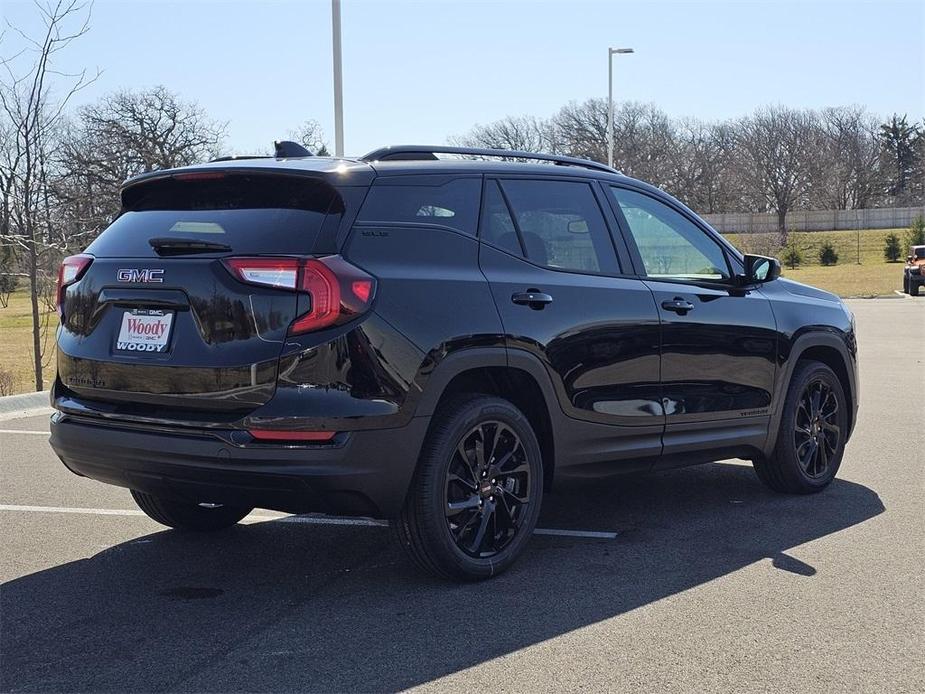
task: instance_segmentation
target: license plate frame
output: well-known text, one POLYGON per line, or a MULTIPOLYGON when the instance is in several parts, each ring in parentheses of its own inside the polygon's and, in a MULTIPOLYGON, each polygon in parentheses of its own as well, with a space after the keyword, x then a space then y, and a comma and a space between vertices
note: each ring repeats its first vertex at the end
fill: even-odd
POLYGON ((114 346, 114 352, 127 355, 165 355, 169 350, 174 321, 175 312, 170 310, 152 309, 129 309, 123 311, 119 329, 114 346))

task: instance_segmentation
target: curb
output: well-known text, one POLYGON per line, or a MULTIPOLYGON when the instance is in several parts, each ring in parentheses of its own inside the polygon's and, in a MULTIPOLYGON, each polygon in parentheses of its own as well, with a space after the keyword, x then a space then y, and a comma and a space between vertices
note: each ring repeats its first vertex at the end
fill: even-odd
POLYGON ((0 421, 44 414, 52 412, 49 402, 49 391, 42 391, 9 396, 0 397, 0 421))

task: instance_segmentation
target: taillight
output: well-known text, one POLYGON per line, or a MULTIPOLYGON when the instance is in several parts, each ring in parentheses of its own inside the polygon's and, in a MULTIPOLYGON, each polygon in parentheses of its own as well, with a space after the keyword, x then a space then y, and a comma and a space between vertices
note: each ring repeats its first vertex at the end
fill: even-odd
POLYGON ((92 256, 82 254, 66 257, 62 262, 59 268, 57 281, 56 300, 59 316, 63 316, 63 304, 65 295, 65 291, 68 286, 78 281, 83 275, 93 260, 92 256))
POLYGON ((242 282, 304 293, 310 295, 310 310, 296 318, 290 326, 289 334, 301 334, 345 322, 366 311, 374 298, 376 282, 373 277, 352 265, 339 256, 329 256, 322 258, 263 257, 245 258, 228 258, 223 261, 228 269, 242 282))

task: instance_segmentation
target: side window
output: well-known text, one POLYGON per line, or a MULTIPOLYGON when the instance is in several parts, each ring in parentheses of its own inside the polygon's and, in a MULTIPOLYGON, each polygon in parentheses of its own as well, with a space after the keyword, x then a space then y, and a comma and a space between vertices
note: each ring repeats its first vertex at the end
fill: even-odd
POLYGON ((481 178, 461 178, 439 185, 406 185, 377 182, 370 190, 357 219, 358 222, 401 223, 426 223, 449 227, 474 236, 476 232, 481 190, 481 178))
POLYGON ((532 262, 555 269, 588 272, 618 272, 618 267, 615 253, 605 221, 589 184, 582 182, 523 180, 505 180, 501 184, 513 211, 515 225, 520 234, 527 256, 532 262))
POLYGON ((675 278, 683 280, 698 280, 719 281, 728 279, 730 275, 725 254, 719 245, 702 230, 677 211, 652 197, 627 189, 611 187, 611 192, 617 201, 641 256, 647 276, 655 278, 675 278))
POLYGON ((496 181, 490 179, 486 185, 483 206, 481 234, 481 239, 515 255, 522 256, 523 251, 509 210, 496 181))

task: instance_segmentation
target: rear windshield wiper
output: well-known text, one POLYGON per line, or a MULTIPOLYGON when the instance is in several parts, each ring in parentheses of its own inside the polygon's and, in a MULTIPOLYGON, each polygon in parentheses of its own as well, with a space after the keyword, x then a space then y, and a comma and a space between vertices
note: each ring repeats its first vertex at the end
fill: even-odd
POLYGON ((220 243, 208 241, 179 238, 160 237, 148 239, 150 246, 160 255, 175 255, 195 253, 228 252, 232 250, 230 246, 220 243))

